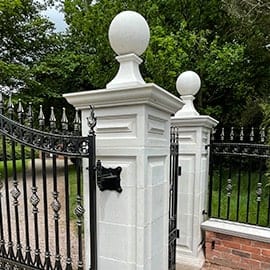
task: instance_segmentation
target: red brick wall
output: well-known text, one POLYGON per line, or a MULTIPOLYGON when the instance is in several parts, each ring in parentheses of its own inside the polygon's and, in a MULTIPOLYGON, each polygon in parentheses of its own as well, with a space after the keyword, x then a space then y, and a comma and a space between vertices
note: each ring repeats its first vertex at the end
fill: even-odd
POLYGON ((265 270, 270 270, 270 243, 267 243, 251 240, 224 234, 206 231, 206 245, 205 250, 206 254, 206 262, 223 266, 230 267, 234 269, 265 270))

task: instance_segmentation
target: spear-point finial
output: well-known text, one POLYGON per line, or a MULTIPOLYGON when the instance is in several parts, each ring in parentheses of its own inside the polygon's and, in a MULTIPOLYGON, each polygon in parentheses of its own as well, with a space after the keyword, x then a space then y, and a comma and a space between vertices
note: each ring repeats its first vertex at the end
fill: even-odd
POLYGON ((262 128, 260 131, 260 139, 261 143, 264 143, 266 138, 265 129, 266 128, 262 128))
POLYGON ((220 136, 221 141, 224 141, 225 137, 225 132, 224 128, 222 128, 220 136))
POLYGON ((80 132, 81 122, 79 115, 79 112, 77 108, 76 107, 75 114, 75 115, 73 123, 73 127, 75 134, 78 134, 80 132))
POLYGON ((43 107, 41 104, 40 107, 38 118, 39 124, 40 129, 44 129, 45 123, 45 117, 43 111, 43 107))
POLYGON ((10 93, 8 103, 8 113, 10 118, 12 119, 13 117, 14 110, 14 106, 12 100, 12 96, 10 93))
POLYGON ((24 110, 22 104, 21 99, 19 99, 18 110, 17 108, 18 118, 19 122, 22 123, 23 122, 23 118, 24 110))
POLYGON ((27 114, 27 120, 28 126, 32 127, 33 125, 33 115, 32 106, 32 102, 29 102, 27 114))
POLYGON ((240 134, 240 141, 242 142, 244 139, 244 127, 241 127, 240 134))
POLYGON ((67 131, 68 129, 68 119, 66 115, 66 108, 64 107, 62 108, 63 112, 62 110, 61 126, 63 131, 67 131))
POLYGON ((50 123, 50 128, 51 130, 55 130, 56 128, 56 119, 54 111, 54 107, 51 107, 51 112, 49 121, 50 123))

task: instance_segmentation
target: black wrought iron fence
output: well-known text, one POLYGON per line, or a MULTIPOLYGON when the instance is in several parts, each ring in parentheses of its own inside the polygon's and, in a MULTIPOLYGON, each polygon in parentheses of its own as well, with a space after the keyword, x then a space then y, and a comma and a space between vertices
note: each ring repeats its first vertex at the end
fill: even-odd
POLYGON ((210 217, 270 227, 270 170, 269 166, 270 154, 270 146, 267 142, 267 131, 264 129, 258 129, 250 128, 249 130, 243 128, 233 128, 227 129, 223 128, 213 131, 210 147, 210 168, 209 191, 209 208, 208 212, 210 217))

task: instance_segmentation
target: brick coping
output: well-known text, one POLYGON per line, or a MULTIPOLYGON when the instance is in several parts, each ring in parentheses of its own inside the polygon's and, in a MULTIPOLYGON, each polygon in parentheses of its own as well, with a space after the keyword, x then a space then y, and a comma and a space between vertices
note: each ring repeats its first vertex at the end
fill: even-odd
POLYGON ((210 219, 206 221, 201 224, 201 228, 205 231, 210 231, 218 233, 227 234, 233 236, 240 237, 252 240, 263 242, 270 243, 270 228, 263 227, 252 225, 235 222, 230 221, 211 218, 210 219))

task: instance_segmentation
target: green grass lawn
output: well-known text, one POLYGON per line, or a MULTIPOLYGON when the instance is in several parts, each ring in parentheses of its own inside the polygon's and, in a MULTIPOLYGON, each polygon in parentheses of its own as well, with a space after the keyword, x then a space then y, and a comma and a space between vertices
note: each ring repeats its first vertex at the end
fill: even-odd
POLYGON ((262 192, 261 196, 257 196, 256 192, 258 189, 258 182, 260 178, 260 174, 256 171, 249 172, 245 171, 241 171, 241 177, 239 177, 239 172, 234 170, 231 174, 232 186, 231 194, 230 197, 227 190, 226 190, 228 182, 227 181, 229 174, 229 169, 224 169, 221 178, 218 170, 214 170, 213 179, 212 206, 211 217, 215 217, 228 220, 254 224, 262 226, 269 226, 269 196, 270 192, 268 184, 268 180, 264 173, 261 174, 261 186, 262 192))

